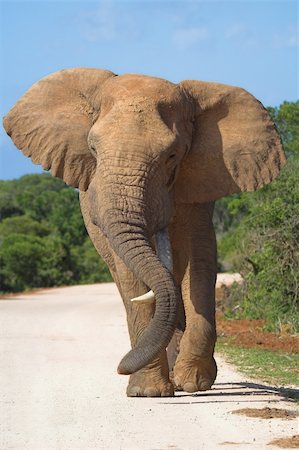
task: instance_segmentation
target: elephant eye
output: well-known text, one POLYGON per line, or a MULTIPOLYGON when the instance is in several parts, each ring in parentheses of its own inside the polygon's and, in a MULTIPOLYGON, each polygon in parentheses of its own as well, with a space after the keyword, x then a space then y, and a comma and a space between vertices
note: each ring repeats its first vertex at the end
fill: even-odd
POLYGON ((95 158, 97 155, 96 149, 94 145, 91 143, 90 142, 89 147, 90 151, 95 158))
POLYGON ((166 163, 168 166, 173 164, 176 160, 176 153, 171 153, 168 157, 166 161, 166 163))
POLYGON ((170 190, 172 187, 175 181, 176 177, 176 166, 172 171, 168 179, 167 184, 167 188, 170 190))

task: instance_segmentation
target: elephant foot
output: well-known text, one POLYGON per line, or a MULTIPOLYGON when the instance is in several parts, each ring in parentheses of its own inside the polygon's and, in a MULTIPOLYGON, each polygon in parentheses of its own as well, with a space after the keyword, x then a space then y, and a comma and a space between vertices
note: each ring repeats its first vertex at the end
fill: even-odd
POLYGON ((173 378, 175 387, 189 393, 209 390, 212 386, 216 378, 217 372, 217 366, 213 356, 216 339, 215 327, 209 322, 201 316, 199 316, 188 320, 187 327, 180 342, 180 350, 173 371, 173 378))
POLYGON ((159 364, 157 367, 151 368, 146 367, 131 375, 129 381, 126 392, 128 397, 169 397, 174 395, 174 388, 168 377, 168 367, 159 367, 159 364))
POLYGON ((189 359, 179 358, 174 368, 174 383, 177 390, 182 390, 186 392, 191 393, 199 391, 204 391, 209 390, 212 386, 216 378, 217 370, 217 366, 214 357, 207 359, 187 360, 189 359))
POLYGON ((126 392, 128 397, 170 397, 174 395, 174 388, 171 382, 162 378, 156 377, 148 373, 143 373, 142 374, 143 370, 141 370, 130 376, 130 380, 126 392))

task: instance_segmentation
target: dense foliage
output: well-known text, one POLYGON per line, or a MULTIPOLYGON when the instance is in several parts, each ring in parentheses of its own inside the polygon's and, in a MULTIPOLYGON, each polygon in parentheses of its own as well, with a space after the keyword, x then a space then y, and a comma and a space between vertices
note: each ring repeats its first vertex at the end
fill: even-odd
POLYGON ((240 287, 235 287, 228 296, 228 313, 237 317, 260 318, 265 318, 271 329, 278 329, 288 324, 291 330, 298 330, 299 326, 299 146, 299 102, 290 103, 285 102, 278 108, 268 108, 281 134, 288 160, 287 164, 276 181, 254 193, 246 193, 229 197, 218 202, 215 216, 218 233, 219 263, 222 270, 240 271, 246 282, 240 287))
POLYGON ((14 292, 36 287, 45 287, 106 281, 111 279, 107 268, 96 252, 86 232, 80 210, 77 191, 66 186, 62 181, 47 174, 22 176, 19 180, 5 181, 0 181, 0 291, 5 292, 14 292))

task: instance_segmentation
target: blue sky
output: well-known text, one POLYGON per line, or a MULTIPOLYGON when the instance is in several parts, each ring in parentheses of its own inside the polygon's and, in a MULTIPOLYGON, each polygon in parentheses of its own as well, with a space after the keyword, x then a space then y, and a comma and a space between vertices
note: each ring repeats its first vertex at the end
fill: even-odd
MULTIPOLYGON (((160 1, 156 0, 120 1, 10 1, 1 0, 1 72, 0 87, 2 116, 12 107, 15 102, 33 83, 49 73, 68 67, 95 67, 109 69, 116 73, 141 73, 166 78, 174 82, 186 79, 199 79, 241 86, 250 91, 266 105, 277 106, 285 100, 294 101, 298 99, 298 1, 258 1, 244 0, 226 1, 160 1)), ((27 173, 41 172, 40 167, 34 165, 16 149, 1 128, 0 137, 0 179, 16 178, 27 173)))

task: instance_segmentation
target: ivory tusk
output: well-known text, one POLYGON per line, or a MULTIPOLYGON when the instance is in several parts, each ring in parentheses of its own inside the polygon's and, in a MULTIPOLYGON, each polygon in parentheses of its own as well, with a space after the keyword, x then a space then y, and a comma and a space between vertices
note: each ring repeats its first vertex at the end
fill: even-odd
POLYGON ((151 289, 150 291, 138 297, 132 298, 131 301, 134 302, 145 302, 150 303, 154 302, 155 296, 154 297, 154 293, 151 289))
MULTIPOLYGON (((157 233, 155 237, 157 254, 160 260, 166 269, 171 272, 173 271, 173 266, 171 248, 167 227, 166 229, 161 230, 157 233)), ((131 299, 132 302, 146 302, 150 303, 154 302, 155 296, 152 290, 145 294, 131 299)))

